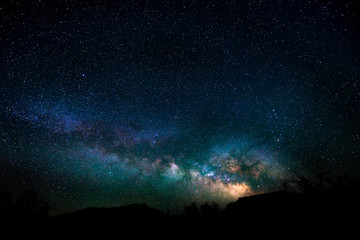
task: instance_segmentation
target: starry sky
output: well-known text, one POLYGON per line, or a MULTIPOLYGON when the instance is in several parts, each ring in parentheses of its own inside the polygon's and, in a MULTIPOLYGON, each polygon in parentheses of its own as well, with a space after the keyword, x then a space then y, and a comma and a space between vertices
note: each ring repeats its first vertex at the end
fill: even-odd
POLYGON ((61 1, 12 1, 1 1, 0 72, 0 189, 18 191, 31 189, 39 192, 43 198, 51 202, 54 214, 95 206, 106 207, 145 202, 151 207, 163 210, 179 211, 190 202, 216 202, 223 205, 244 196, 268 192, 282 188, 284 181, 294 178, 294 172, 308 176, 324 173, 331 176, 357 175, 360 169, 359 104, 360 46, 360 4, 355 1, 289 1, 285 0, 177 1, 61 1))

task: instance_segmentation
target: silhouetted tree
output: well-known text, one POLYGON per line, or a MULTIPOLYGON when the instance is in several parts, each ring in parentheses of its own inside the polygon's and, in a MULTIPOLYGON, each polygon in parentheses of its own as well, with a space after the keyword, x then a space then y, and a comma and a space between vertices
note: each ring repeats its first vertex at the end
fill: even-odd
POLYGON ((7 191, 5 192, 1 192, 0 195, 0 216, 6 216, 10 215, 11 212, 13 207, 13 197, 11 192, 7 191))
POLYGON ((289 192, 299 193, 306 192, 310 192, 314 190, 314 182, 312 181, 308 178, 304 176, 297 173, 298 172, 292 171, 295 173, 296 177, 293 179, 292 179, 285 181, 283 185, 285 190, 289 192))
POLYGON ((220 208, 218 204, 213 202, 212 205, 208 204, 208 202, 205 202, 204 204, 200 206, 200 210, 202 214, 204 214, 208 215, 218 213, 220 210, 220 208))
POLYGON ((0 215, 3 217, 44 217, 48 216, 48 213, 51 207, 49 203, 44 201, 40 200, 38 192, 28 191, 24 193, 18 198, 13 201, 13 195, 9 192, 4 192, 0 194, 0 215))
POLYGON ((29 191, 24 193, 14 202, 15 209, 16 208, 19 212, 17 213, 21 216, 35 216, 33 217, 47 216, 48 213, 51 207, 50 206, 48 202, 43 201, 39 199, 39 195, 37 192, 29 191))
POLYGON ((185 215, 195 215, 199 214, 199 210, 198 207, 195 202, 192 202, 191 204, 184 207, 183 211, 185 215))
POLYGON ((285 190, 289 192, 302 193, 306 193, 317 192, 327 190, 334 190, 355 189, 359 189, 360 184, 360 180, 355 180, 351 175, 345 174, 341 176, 333 177, 335 176, 327 176, 324 172, 320 172, 310 177, 306 177, 297 173, 293 171, 296 176, 294 179, 290 179, 284 182, 283 186, 285 190))

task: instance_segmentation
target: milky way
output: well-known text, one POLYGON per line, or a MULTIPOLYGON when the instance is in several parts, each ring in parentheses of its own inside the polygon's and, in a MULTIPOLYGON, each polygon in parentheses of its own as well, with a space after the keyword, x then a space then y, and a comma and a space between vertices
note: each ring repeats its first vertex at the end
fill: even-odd
POLYGON ((347 0, 340 3, 329 1, 218 1, 143 1, 123 1, 119 3, 68 1, 42 1, 30 3, 26 1, 12 1, 1 4, 1 102, 0 189, 20 192, 29 189, 40 192, 41 196, 53 205, 52 213, 65 212, 92 206, 115 206, 136 203, 146 203, 151 207, 178 212, 189 203, 217 202, 222 206, 241 197, 281 189, 285 181, 296 177, 296 173, 308 176, 324 173, 330 176, 355 175, 359 172, 359 61, 360 57, 359 4, 347 0))

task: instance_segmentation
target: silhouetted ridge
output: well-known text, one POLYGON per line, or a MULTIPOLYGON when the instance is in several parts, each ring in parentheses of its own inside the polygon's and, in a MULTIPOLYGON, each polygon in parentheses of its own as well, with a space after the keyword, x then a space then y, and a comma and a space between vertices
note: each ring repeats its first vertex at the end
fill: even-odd
MULTIPOLYGON (((320 226, 337 229, 352 226, 359 215, 359 203, 358 188, 352 189, 312 190, 307 192, 297 193, 286 191, 279 191, 240 198, 236 201, 227 205, 224 210, 220 210, 216 203, 205 203, 199 207, 194 203, 184 208, 184 215, 172 216, 155 209, 150 208, 145 204, 133 204, 125 206, 106 208, 88 208, 70 213, 58 215, 47 220, 46 225, 27 220, 22 223, 38 230, 44 227, 57 231, 62 229, 86 232, 90 234, 103 229, 114 231, 120 230, 126 232, 136 228, 136 233, 141 232, 157 231, 162 233, 166 230, 178 231, 182 229, 188 231, 226 231, 240 228, 244 231, 255 231, 260 228, 269 231, 275 229, 286 230, 291 229, 295 231, 302 229, 321 229, 320 226)), ((8 201, 8 197, 3 197, 4 207, 8 201)), ((16 223, 12 226, 19 227, 16 223)))
POLYGON ((131 205, 115 207, 107 208, 88 208, 70 213, 65 214, 61 214, 54 217, 54 219, 60 221, 64 220, 68 220, 73 221, 71 220, 86 222, 99 222, 116 221, 118 222, 134 220, 151 219, 155 219, 163 217, 165 215, 161 211, 154 209, 150 208, 145 204, 131 204, 131 205))

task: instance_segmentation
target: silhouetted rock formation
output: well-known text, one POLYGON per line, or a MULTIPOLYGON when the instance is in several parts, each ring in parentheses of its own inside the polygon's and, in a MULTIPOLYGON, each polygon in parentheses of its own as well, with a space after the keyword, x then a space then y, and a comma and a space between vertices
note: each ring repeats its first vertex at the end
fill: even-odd
POLYGON ((323 225, 328 227, 332 226, 337 228, 346 225, 351 225, 354 219, 359 216, 359 205, 360 199, 357 192, 343 190, 323 190, 321 191, 315 191, 299 193, 299 194, 282 191, 241 198, 235 202, 228 204, 223 213, 225 217, 233 220, 240 217, 247 220, 239 221, 245 224, 248 222, 257 222, 260 224, 280 225, 288 227, 297 227, 301 226, 306 227, 323 225))

